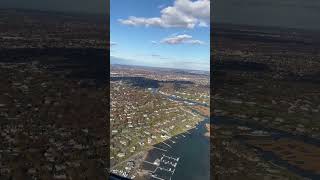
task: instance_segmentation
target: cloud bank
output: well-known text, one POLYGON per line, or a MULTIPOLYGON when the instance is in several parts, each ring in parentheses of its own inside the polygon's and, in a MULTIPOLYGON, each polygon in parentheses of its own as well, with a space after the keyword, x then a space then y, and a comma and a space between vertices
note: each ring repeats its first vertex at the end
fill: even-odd
POLYGON ((119 22, 125 25, 138 26, 147 26, 145 27, 153 26, 166 28, 170 28, 175 27, 192 29, 197 26, 202 27, 207 27, 210 22, 210 0, 198 0, 194 1, 190 0, 175 0, 174 5, 166 7, 160 11, 161 17, 151 17, 153 18, 131 16, 127 19, 119 19, 119 22))
POLYGON ((192 38, 192 36, 185 34, 181 34, 183 35, 178 35, 170 37, 164 38, 164 39, 160 41, 162 43, 171 45, 184 44, 190 44, 201 45, 206 44, 202 41, 198 40, 192 38))

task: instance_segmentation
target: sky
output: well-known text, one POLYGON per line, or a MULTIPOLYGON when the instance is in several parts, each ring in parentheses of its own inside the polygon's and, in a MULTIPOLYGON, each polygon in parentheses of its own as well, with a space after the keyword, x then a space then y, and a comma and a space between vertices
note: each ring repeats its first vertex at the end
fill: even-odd
POLYGON ((210 0, 139 0, 139 4, 132 0, 110 0, 110 38, 111 48, 110 53, 111 59, 111 63, 148 66, 198 70, 209 70, 210 66, 210 0))

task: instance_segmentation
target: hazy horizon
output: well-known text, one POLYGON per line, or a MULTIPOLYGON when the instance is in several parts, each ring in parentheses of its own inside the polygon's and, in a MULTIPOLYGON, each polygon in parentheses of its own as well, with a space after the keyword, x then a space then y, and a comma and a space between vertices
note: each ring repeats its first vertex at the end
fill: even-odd
MULTIPOLYGON (((116 65, 133 66, 145 67, 156 68, 172 69, 179 70, 184 70, 197 71, 206 72, 210 72, 210 68, 209 70, 196 69, 186 68, 180 68, 170 67, 162 66, 148 65, 141 63, 139 64, 138 62, 137 64, 128 62, 123 62, 119 61, 119 58, 111 56, 110 57, 110 65, 116 65), (118 59, 117 61, 113 61, 112 59, 118 59)), ((129 60, 122 59, 122 60, 127 61, 129 60)))

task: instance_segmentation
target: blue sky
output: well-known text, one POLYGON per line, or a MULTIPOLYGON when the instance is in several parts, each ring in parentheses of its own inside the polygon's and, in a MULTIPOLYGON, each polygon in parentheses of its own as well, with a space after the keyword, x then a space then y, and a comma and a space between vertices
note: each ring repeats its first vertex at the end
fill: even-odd
POLYGON ((210 60, 210 11, 209 0, 139 0, 139 2, 131 0, 110 0, 110 23, 111 63, 139 65, 200 70, 209 70, 210 60))

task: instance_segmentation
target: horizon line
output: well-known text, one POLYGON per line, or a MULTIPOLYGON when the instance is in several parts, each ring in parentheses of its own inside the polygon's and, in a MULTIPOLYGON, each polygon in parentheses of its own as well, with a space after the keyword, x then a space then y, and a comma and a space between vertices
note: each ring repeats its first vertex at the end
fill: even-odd
POLYGON ((210 69, 208 70, 192 69, 185 68, 181 68, 165 67, 158 66, 146 65, 139 65, 131 64, 127 64, 111 63, 110 61, 110 65, 118 65, 122 66, 120 65, 127 66, 136 66, 141 67, 156 68, 170 69, 175 70, 182 70, 197 71, 210 72, 210 69))

